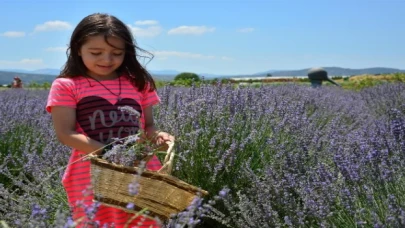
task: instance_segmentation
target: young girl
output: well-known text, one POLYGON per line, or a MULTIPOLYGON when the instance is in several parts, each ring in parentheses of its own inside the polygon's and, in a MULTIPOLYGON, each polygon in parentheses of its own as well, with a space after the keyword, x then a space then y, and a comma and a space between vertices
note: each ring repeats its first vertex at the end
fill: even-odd
MULTIPOLYGON (((46 110, 51 113, 56 134, 60 142, 73 148, 68 167, 65 171, 62 182, 67 194, 69 203, 72 209, 72 219, 81 223, 76 227, 89 227, 89 224, 96 224, 100 227, 124 227, 126 223, 134 215, 112 207, 101 205, 93 216, 90 209, 93 204, 93 196, 91 191, 90 162, 86 161, 75 162, 87 154, 93 152, 100 154, 112 138, 122 138, 137 133, 139 129, 143 129, 147 137, 153 138, 158 145, 168 141, 174 141, 174 137, 167 133, 159 131, 155 128, 153 119, 152 106, 160 102, 152 77, 141 65, 137 59, 137 50, 142 50, 136 46, 130 31, 123 22, 113 16, 102 14, 93 14, 86 17, 77 25, 71 37, 68 59, 60 75, 52 84, 47 103, 46 110), (142 114, 140 124, 127 121, 122 117, 123 113, 117 109, 121 106, 131 106, 142 114)), ((132 221, 127 227, 159 227, 154 220, 143 217, 132 221)), ((155 155, 147 164, 145 168, 156 171, 162 167, 160 162, 155 155)))

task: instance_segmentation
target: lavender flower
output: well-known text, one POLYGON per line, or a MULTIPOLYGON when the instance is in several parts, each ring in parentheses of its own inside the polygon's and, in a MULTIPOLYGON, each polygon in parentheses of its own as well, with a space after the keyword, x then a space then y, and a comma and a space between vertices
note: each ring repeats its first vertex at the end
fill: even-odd
POLYGON ((134 209, 135 205, 132 203, 128 203, 126 207, 128 209, 132 209, 130 210, 134 209))
POLYGON ((131 115, 135 116, 139 118, 141 115, 138 111, 133 108, 129 106, 121 106, 117 108, 119 109, 118 110, 122 111, 123 112, 129 113, 131 115))
POLYGON ((133 196, 138 194, 139 188, 139 182, 138 184, 135 178, 134 183, 130 183, 128 187, 128 191, 130 195, 134 195, 133 196))

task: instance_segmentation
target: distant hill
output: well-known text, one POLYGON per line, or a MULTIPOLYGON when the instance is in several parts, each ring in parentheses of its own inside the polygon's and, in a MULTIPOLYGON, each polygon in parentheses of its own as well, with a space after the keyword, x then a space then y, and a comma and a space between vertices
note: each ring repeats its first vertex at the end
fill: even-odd
POLYGON ((174 79, 176 75, 172 74, 174 75, 166 74, 155 74, 152 72, 151 74, 154 79, 164 81, 170 81, 174 80, 174 79))
MULTIPOLYGON (((42 83, 47 82, 51 83, 56 77, 60 70, 54 69, 43 69, 32 71, 14 69, 12 70, 4 70, 0 71, 0 85, 9 84, 12 82, 14 77, 18 76, 22 79, 24 84, 28 84, 32 82, 42 83)), ((355 69, 336 67, 321 67, 327 71, 329 76, 346 76, 366 74, 387 74, 392 73, 401 72, 405 73, 405 70, 390 68, 379 67, 359 69, 355 69)), ((306 76, 310 67, 305 69, 295 70, 270 70, 258 73, 247 75, 249 74, 239 75, 232 75, 198 74, 207 78, 226 78, 235 77, 233 78, 241 77, 264 76, 268 73, 270 73, 274 76, 306 76)), ((174 70, 162 70, 160 71, 150 71, 153 77, 158 80, 167 81, 172 81, 176 75, 181 72, 174 70)))
POLYGON ((41 74, 54 75, 58 75, 60 72, 60 70, 58 69, 45 68, 45 69, 30 70, 16 69, 0 69, 0 71, 13 72, 19 73, 36 74, 41 74))
MULTIPOLYGON (((32 82, 34 82, 42 84, 46 82, 52 83, 53 81, 57 76, 57 74, 34 73, 15 72, 5 71, 0 71, 0 85, 11 84, 13 80, 14 77, 16 76, 20 77, 25 85, 29 84, 32 82)), ((153 77, 158 80, 169 81, 173 80, 175 76, 176 75, 164 75, 162 74, 158 75, 154 75, 152 74, 153 77)))
POLYGON ((182 73, 176 70, 149 70, 150 73, 154 75, 176 75, 182 73))
MULTIPOLYGON (((149 70, 149 71, 152 75, 153 76, 158 79, 168 81, 173 80, 175 76, 183 72, 181 71, 180 71, 168 69, 166 70, 149 70)), ((6 71, 6 72, 36 74, 40 74, 57 75, 60 73, 60 69, 50 69, 46 68, 46 69, 31 70, 13 69, 0 69, 0 71, 6 71)), ((205 73, 199 73, 197 72, 198 75, 203 76, 206 78, 214 78, 231 77, 231 75, 224 75, 205 73)))
POLYGON ((51 83, 56 77, 56 75, 39 74, 25 73, 18 73, 14 72, 0 71, 0 85, 11 84, 13 80, 14 77, 16 76, 20 77, 24 84, 30 84, 30 82, 34 82, 42 84, 46 82, 47 82, 51 83))
MULTIPOLYGON (((400 72, 405 72, 405 70, 403 70, 392 68, 377 67, 373 68, 354 69, 337 67, 322 67, 323 69, 327 71, 329 76, 349 76, 353 75, 370 74, 386 74, 400 72)), ((272 74, 274 76, 305 76, 307 75, 310 68, 305 68, 307 69, 295 70, 290 70, 272 71, 274 70, 254 74, 254 76, 264 76, 268 73, 272 74)))
POLYGON ((42 74, 54 75, 58 75, 60 74, 60 70, 58 69, 37 69, 39 70, 30 71, 32 72, 28 72, 26 73, 42 74))

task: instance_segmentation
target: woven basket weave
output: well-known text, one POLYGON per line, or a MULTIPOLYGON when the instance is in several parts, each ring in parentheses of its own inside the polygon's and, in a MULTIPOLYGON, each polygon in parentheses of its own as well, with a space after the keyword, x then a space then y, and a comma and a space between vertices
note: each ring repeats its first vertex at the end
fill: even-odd
POLYGON ((91 177, 95 200, 103 204, 121 209, 131 213, 136 213, 143 209, 147 209, 151 216, 156 216, 164 220, 169 218, 171 214, 175 214, 182 211, 188 207, 197 195, 205 196, 209 193, 170 175, 174 155, 173 148, 173 144, 169 144, 169 148, 162 168, 158 171, 150 171, 144 170, 141 175, 138 175, 139 168, 135 167, 131 167, 110 163, 103 159, 96 157, 90 157, 91 165, 91 177), (129 193, 129 185, 135 182, 139 184, 138 193, 134 196, 129 193), (128 209, 127 206, 130 202, 135 205, 133 209, 128 209))

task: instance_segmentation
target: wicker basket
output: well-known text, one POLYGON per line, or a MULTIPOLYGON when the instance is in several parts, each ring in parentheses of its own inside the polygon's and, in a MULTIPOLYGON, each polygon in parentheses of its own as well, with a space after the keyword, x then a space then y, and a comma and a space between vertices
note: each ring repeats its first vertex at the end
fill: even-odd
POLYGON ((173 148, 173 143, 170 143, 168 151, 163 166, 159 171, 150 171, 144 170, 141 175, 137 175, 139 168, 135 167, 129 167, 110 163, 103 159, 96 157, 90 157, 91 165, 91 177, 95 200, 103 204, 121 209, 131 213, 136 213, 143 209, 147 209, 151 216, 156 216, 164 220, 169 218, 171 214, 175 214, 186 209, 197 195, 205 196, 209 193, 170 175, 174 155, 173 148), (135 181, 139 184, 138 193, 134 196, 129 193, 129 185, 135 181), (135 205, 133 209, 128 209, 127 206, 130 202, 135 205))

